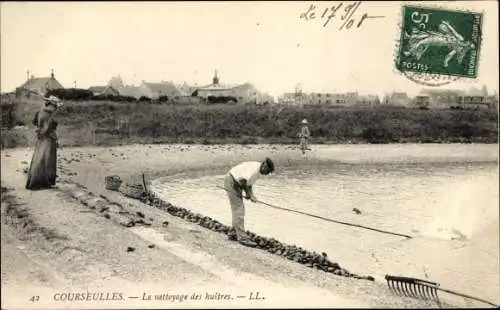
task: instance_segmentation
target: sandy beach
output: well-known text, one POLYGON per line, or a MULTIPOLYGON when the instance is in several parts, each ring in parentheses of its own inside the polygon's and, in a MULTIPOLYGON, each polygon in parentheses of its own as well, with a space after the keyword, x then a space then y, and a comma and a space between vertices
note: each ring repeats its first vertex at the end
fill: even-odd
MULTIPOLYGON (((260 250, 243 247, 221 235, 104 188, 104 176, 119 175, 125 182, 140 183, 143 172, 148 183, 157 178, 179 173, 204 170, 223 172, 241 160, 259 160, 269 155, 277 163, 277 172, 291 165, 326 165, 332 162, 392 162, 419 161, 421 157, 395 145, 389 154, 379 146, 359 145, 355 151, 339 146, 333 157, 319 146, 305 160, 294 147, 282 145, 223 145, 129 145, 131 146, 64 148, 58 150, 58 184, 56 189, 41 191, 28 191, 24 189, 25 175, 23 171, 30 163, 32 152, 30 148, 1 150, 2 208, 2 308, 60 308, 187 307, 222 308, 247 307, 375 307, 434 308, 434 303, 396 296, 389 291, 386 284, 378 279, 373 282, 336 276, 306 267, 260 250), (129 228, 80 202, 76 193, 80 190, 120 205, 130 214, 140 214, 152 225, 129 228), (77 292, 82 300, 87 293, 102 293, 96 300, 69 301, 77 292)), ((496 161, 499 154, 496 145, 457 145, 453 154, 441 154, 436 145, 426 145, 419 149, 426 154, 425 161, 496 161)), ((340 266, 349 270, 349 262, 339 261, 340 266)))

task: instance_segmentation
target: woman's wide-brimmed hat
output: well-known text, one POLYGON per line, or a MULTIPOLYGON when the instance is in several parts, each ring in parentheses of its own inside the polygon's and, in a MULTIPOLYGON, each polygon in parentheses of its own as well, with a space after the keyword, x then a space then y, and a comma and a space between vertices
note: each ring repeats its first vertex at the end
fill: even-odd
POLYGON ((307 119, 303 119, 301 123, 304 124, 308 124, 308 123, 307 119))
POLYGON ((47 102, 49 102, 59 107, 63 104, 61 100, 58 97, 51 95, 48 97, 42 97, 43 100, 47 102))

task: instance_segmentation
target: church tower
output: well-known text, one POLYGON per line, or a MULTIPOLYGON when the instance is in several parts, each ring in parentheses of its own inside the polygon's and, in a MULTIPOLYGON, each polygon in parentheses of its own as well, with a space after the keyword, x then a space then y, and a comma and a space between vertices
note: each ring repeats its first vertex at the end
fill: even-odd
POLYGON ((215 72, 213 79, 213 85, 218 86, 219 86, 219 79, 217 73, 218 73, 216 69, 215 72))

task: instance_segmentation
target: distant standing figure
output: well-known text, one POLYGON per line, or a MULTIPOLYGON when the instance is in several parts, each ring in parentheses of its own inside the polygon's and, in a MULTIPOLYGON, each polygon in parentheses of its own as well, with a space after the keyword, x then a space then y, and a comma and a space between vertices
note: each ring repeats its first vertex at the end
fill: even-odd
POLYGON ((32 158, 26 184, 26 189, 34 190, 41 189, 45 189, 55 185, 56 181, 57 151, 57 134, 56 136, 57 123, 53 118, 55 111, 63 104, 56 96, 51 96, 47 98, 43 98, 45 102, 44 106, 36 113, 32 123, 37 127, 36 132, 38 138, 34 148, 34 152, 32 158))
POLYGON ((230 231, 228 236, 230 240, 234 240, 245 246, 255 247, 257 244, 248 238, 245 232, 244 223, 245 210, 243 200, 243 190, 246 194, 245 199, 249 199, 253 202, 258 202, 253 192, 252 187, 261 175, 267 175, 274 172, 274 164, 271 159, 266 158, 263 162, 253 161, 244 162, 232 168, 226 175, 224 181, 224 188, 226 189, 232 212, 232 230, 230 231))
POLYGON ((300 147, 303 155, 305 156, 306 150, 310 150, 309 145, 309 140, 311 135, 308 126, 308 121, 304 118, 301 123, 302 125, 301 129, 298 136, 299 136, 300 142, 300 147))

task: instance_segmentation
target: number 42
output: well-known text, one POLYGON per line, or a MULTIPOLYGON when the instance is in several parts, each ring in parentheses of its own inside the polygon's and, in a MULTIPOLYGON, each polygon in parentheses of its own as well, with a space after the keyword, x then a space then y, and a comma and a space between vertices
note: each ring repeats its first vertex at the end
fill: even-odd
POLYGON ((428 23, 430 14, 420 14, 420 13, 415 11, 411 14, 411 18, 413 22, 418 24, 419 27, 423 30, 427 29, 426 28, 426 24, 428 23))
POLYGON ((38 302, 39 300, 39 296, 32 296, 29 300, 33 302, 38 302))

